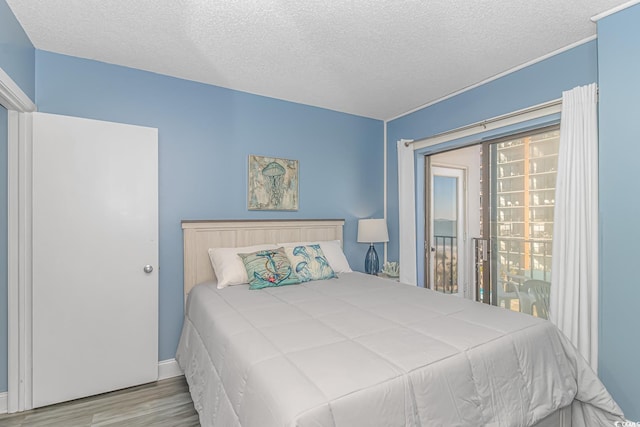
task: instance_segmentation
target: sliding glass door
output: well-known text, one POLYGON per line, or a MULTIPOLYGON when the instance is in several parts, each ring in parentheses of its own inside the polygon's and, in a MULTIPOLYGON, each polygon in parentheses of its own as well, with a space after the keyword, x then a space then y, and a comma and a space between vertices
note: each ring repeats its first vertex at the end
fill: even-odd
POLYGON ((478 146, 427 156, 425 176, 425 286, 441 292, 458 294, 486 303, 547 318, 551 273, 553 223, 559 132, 558 125, 495 140, 486 141, 478 146), (471 284, 469 291, 461 292, 466 276, 471 284), (466 178, 470 190, 465 194, 466 178), (474 184, 472 177, 480 182, 474 184))
POLYGON ((477 241, 475 265, 480 270, 478 284, 479 299, 509 309, 547 318, 551 271, 553 225, 559 132, 557 126, 494 141, 483 143, 483 165, 487 169, 483 176, 483 195, 487 195, 483 201, 482 234, 477 241))

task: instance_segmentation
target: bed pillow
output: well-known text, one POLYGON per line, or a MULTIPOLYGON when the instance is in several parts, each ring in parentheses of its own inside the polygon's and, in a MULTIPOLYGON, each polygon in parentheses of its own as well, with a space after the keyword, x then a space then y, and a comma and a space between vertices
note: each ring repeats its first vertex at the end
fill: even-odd
POLYGON ((334 240, 330 241, 322 241, 278 243, 278 246, 288 247, 295 246, 304 246, 314 244, 319 244, 329 264, 335 273, 347 273, 353 271, 350 266, 342 249, 340 240, 334 240))
POLYGON ((232 285, 247 284, 249 281, 245 267, 238 253, 248 253, 266 249, 276 249, 278 246, 271 244, 262 244, 253 246, 229 248, 210 248, 208 251, 210 260, 217 279, 217 288, 221 289, 232 285))
POLYGON ((335 278, 337 277, 334 271, 327 260, 319 244, 299 246, 292 246, 283 248, 295 272, 302 282, 314 280, 323 280, 335 278))
POLYGON ((266 249, 246 254, 242 253, 238 254, 242 260, 248 276, 250 286, 249 289, 261 289, 267 287, 275 287, 301 283, 282 247, 276 249, 266 249))

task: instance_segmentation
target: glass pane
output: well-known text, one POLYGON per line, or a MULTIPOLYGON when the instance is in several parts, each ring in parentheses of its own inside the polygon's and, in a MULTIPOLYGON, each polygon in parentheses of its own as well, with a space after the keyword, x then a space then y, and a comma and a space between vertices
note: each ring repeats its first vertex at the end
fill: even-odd
POLYGON ((493 302, 508 309, 525 312, 541 317, 547 317, 548 295, 550 285, 554 207, 559 131, 555 130, 490 145, 491 195, 492 276, 493 288, 498 292, 493 302))
POLYGON ((444 293, 458 293, 457 255, 458 251, 457 235, 458 223, 458 197, 457 193, 458 183, 458 178, 454 177, 433 175, 433 247, 435 251, 434 256, 433 289, 444 293))

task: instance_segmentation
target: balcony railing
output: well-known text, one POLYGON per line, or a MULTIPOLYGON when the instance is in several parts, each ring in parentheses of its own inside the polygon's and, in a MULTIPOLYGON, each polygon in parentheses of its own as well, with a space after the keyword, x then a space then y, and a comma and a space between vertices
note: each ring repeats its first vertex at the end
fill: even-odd
POLYGON ((457 254, 458 250, 457 243, 457 237, 434 235, 434 248, 435 252, 434 269, 434 285, 433 289, 445 293, 458 293, 457 261, 457 254))
POLYGON ((538 316, 544 316, 546 312, 538 306, 536 300, 537 296, 531 294, 530 288, 532 282, 544 283, 548 285, 551 279, 551 264, 552 244, 551 240, 539 240, 511 238, 483 239, 474 237, 475 269, 475 278, 477 297, 478 301, 483 301, 488 292, 487 302, 517 311, 521 311, 538 316), (484 266, 483 261, 489 261, 491 285, 484 282, 484 266), (493 251, 489 252, 487 247, 493 247, 493 251))

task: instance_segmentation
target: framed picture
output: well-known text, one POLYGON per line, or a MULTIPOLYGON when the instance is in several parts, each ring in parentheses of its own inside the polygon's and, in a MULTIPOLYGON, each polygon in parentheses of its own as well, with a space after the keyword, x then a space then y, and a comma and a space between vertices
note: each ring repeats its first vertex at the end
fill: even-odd
POLYGON ((278 158, 250 155, 248 163, 248 210, 273 210, 294 211, 298 210, 298 161, 278 158))

